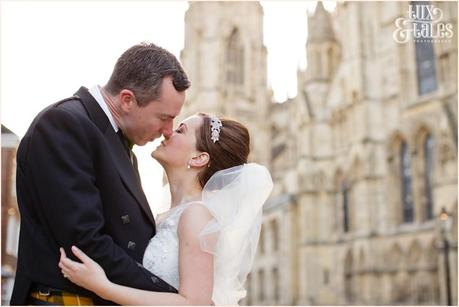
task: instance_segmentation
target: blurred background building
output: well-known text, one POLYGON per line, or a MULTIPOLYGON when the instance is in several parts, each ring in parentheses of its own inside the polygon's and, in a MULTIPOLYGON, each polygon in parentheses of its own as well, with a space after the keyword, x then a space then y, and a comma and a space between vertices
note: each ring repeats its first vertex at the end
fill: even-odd
MULTIPOLYGON (((400 45, 393 38, 397 17, 407 17, 408 5, 422 5, 426 2, 339 2, 333 12, 326 11, 320 1, 308 20, 307 69, 298 71, 298 96, 281 103, 275 103, 267 81, 267 51, 263 43, 263 8, 258 2, 191 2, 185 16, 185 43, 181 59, 192 81, 182 118, 197 112, 223 114, 241 121, 250 128, 252 139, 251 160, 268 166, 275 182, 275 188, 265 207, 261 237, 254 268, 246 283, 248 294, 242 304, 250 305, 457 305, 457 193, 457 2, 430 2, 442 12, 442 23, 453 25, 454 36, 448 42, 409 41, 400 45)), ((18 138, 2 124, 2 306, 9 302, 16 264, 19 217, 15 192, 15 160, 18 138)))
POLYGON ((12 291, 16 269, 17 254, 17 250, 19 234, 19 213, 17 204, 15 179, 16 169, 16 151, 19 144, 19 138, 7 128, 1 124, 1 228, 1 264, 1 301, 2 305, 8 305, 12 291))
POLYGON ((180 57, 193 82, 182 118, 199 111, 226 115, 238 119, 248 126, 252 135, 252 160, 268 166, 275 182, 275 189, 266 205, 259 249, 254 268, 246 283, 248 294, 243 305, 381 305, 457 304, 457 21, 457 2, 431 2, 443 12, 442 23, 452 23, 454 34, 450 42, 410 41, 401 45, 393 39, 396 18, 407 17, 409 2, 339 2, 333 13, 326 11, 320 1, 308 21, 307 70, 298 72, 298 96, 281 104, 274 103, 266 81, 266 49, 263 44, 263 11, 259 2, 191 2, 185 17, 185 46, 180 57))

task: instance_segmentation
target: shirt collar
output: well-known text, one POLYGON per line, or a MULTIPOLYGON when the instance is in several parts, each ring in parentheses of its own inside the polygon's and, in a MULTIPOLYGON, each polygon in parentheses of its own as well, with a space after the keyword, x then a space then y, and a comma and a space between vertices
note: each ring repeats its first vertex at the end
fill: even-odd
POLYGON ((108 118, 115 132, 118 132, 119 128, 114 119, 111 113, 108 108, 107 104, 104 99, 100 91, 100 87, 98 85, 94 85, 88 90, 89 92, 95 99, 104 112, 108 118))

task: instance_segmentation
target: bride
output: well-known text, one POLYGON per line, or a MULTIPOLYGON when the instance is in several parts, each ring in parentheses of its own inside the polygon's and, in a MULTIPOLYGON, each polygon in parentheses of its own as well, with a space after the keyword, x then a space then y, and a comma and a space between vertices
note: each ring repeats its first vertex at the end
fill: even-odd
POLYGON ((252 267, 260 232, 262 207, 274 187, 267 168, 254 163, 246 163, 250 150, 250 139, 248 131, 242 124, 232 120, 214 117, 203 113, 199 113, 184 120, 170 138, 162 142, 152 155, 164 168, 170 185, 171 209, 158 218, 158 233, 150 240, 143 257, 143 266, 178 290, 178 294, 140 290, 113 283, 107 278, 103 269, 76 246, 72 246, 72 252, 81 262, 74 261, 67 257, 62 247, 59 265, 64 276, 76 284, 92 291, 102 298, 124 305, 236 305, 246 294, 243 285, 252 267))

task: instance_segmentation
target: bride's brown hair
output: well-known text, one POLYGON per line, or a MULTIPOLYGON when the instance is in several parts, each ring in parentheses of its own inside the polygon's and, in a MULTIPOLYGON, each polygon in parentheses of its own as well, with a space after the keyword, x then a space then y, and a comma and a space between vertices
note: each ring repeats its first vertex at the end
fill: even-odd
POLYGON ((196 150, 209 153, 210 159, 210 163, 198 175, 199 182, 202 188, 213 174, 218 171, 246 163, 250 152, 250 136, 247 128, 242 124, 231 119, 218 117, 222 123, 218 141, 214 143, 211 138, 211 119, 209 115, 204 113, 198 113, 197 115, 203 117, 203 122, 200 128, 196 132, 196 150))

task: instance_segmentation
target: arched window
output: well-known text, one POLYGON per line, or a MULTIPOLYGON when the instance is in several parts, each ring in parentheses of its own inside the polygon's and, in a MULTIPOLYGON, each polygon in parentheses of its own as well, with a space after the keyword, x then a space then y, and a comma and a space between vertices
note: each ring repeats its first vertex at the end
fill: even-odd
POLYGON ((250 273, 247 277, 246 284, 246 289, 247 293, 246 298, 247 305, 252 305, 252 276, 250 273))
POLYGON ((259 254, 262 255, 263 255, 265 251, 264 236, 263 224, 260 232, 260 234, 258 248, 259 254))
POLYGON ((244 83, 244 52, 242 43, 238 29, 234 29, 228 40, 226 59, 227 70, 226 71, 226 79, 229 85, 236 86, 236 88, 242 86, 244 83))
POLYGON ((273 302, 274 304, 279 303, 280 296, 279 281, 279 275, 278 270, 277 268, 273 268, 272 272, 273 284, 273 289, 274 293, 273 294, 274 302, 273 302))
POLYGON ((434 144, 432 135, 430 133, 426 135, 423 146, 424 166, 424 189, 425 193, 424 198, 426 219, 433 219, 433 148, 434 144))
POLYGON ((422 255, 424 254, 421 245, 416 241, 415 241, 411 243, 411 244, 406 255, 405 263, 407 268, 412 271, 419 270, 419 261, 422 255))
POLYGON ((264 272, 261 268, 258 273, 258 284, 259 284, 258 288, 259 292, 259 297, 258 295, 259 302, 263 302, 265 297, 264 292, 264 283, 265 279, 264 272))
POLYGON ((271 229, 273 244, 273 250, 276 251, 279 249, 279 232, 278 225, 276 220, 272 220, 270 223, 271 225, 271 229))
MULTIPOLYGON (((415 43, 416 67, 417 75, 418 91, 419 95, 421 95, 437 90, 437 82, 434 50, 433 45, 432 38, 428 37, 420 37, 414 39, 415 43)), ((411 4, 414 11, 416 11, 418 7, 428 5, 428 1, 412 1, 411 4)), ((420 16, 416 16, 414 22, 418 29, 423 29, 426 22, 425 20, 419 20, 420 16)))
POLYGON ((335 200, 336 222, 336 226, 335 230, 340 234, 347 233, 351 230, 352 218, 351 220, 350 196, 351 192, 349 183, 340 169, 338 169, 335 174, 334 178, 335 194, 335 200))
POLYGON ((324 269, 323 272, 323 283, 324 285, 328 285, 330 280, 330 273, 329 269, 324 269))
POLYGON ((345 298, 347 303, 351 303, 354 302, 355 297, 354 296, 354 292, 353 285, 354 287, 353 270, 354 270, 353 265, 353 261, 352 252, 353 251, 349 250, 346 255, 344 262, 344 292, 345 298))
POLYGON ((401 194, 403 209, 403 222, 408 223, 413 222, 414 218, 414 207, 412 191, 412 183, 411 160, 410 153, 407 145, 404 140, 401 145, 400 152, 400 164, 401 194))
POLYGON ((399 271, 402 264, 401 264, 403 256, 403 252, 399 244, 397 243, 393 243, 391 248, 387 254, 385 255, 387 259, 389 268, 389 272, 390 271, 396 272, 399 271))
MULTIPOLYGON (((426 268, 425 272, 427 276, 422 280, 438 280, 438 276, 439 272, 438 267, 438 249, 436 241, 432 240, 427 246, 427 250, 423 253, 422 257, 424 258, 424 264, 426 268)), ((427 305, 433 305, 438 304, 440 297, 440 293, 439 283, 435 282, 436 283, 429 283, 429 287, 424 287, 424 291, 420 290, 422 294, 420 299, 420 303, 427 305)))
POLYGON ((335 61, 334 56, 333 48, 331 46, 327 49, 328 67, 327 77, 330 78, 332 77, 334 70, 335 61))
POLYGON ((349 232, 350 228, 349 213, 349 187, 345 180, 341 184, 340 195, 342 200, 343 220, 343 230, 345 233, 349 232))

